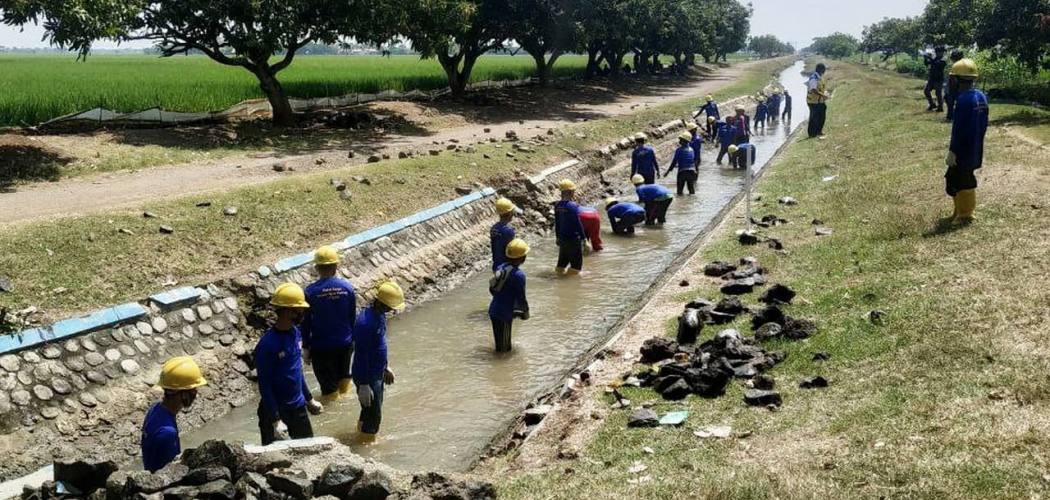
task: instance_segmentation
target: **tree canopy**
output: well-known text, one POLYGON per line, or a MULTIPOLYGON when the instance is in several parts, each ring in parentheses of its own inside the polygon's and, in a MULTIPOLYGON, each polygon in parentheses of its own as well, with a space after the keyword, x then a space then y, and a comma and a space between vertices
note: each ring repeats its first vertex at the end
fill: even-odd
POLYGON ((839 32, 827 36, 815 38, 813 43, 808 50, 828 57, 837 58, 844 58, 854 54, 859 50, 859 41, 853 36, 839 32))
POLYGON ((922 21, 918 18, 890 18, 865 27, 860 48, 866 53, 881 53, 884 61, 897 54, 915 52, 921 48, 922 21))
POLYGON ((773 35, 763 35, 751 38, 748 46, 749 50, 758 54, 763 57, 771 57, 794 53, 795 51, 794 47, 781 41, 773 35))

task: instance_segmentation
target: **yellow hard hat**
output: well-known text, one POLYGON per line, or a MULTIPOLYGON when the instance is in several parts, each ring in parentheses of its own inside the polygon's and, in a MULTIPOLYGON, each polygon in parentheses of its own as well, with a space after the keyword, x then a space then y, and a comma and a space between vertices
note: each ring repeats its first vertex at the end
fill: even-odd
POLYGON ((739 104, 735 106, 735 111, 739 112, 744 111, 746 111, 746 109, 743 105, 739 105, 739 104))
POLYGON ((679 135, 679 140, 688 142, 692 140, 692 135, 687 132, 684 132, 679 135))
POLYGON ((608 207, 613 204, 619 203, 617 199, 613 197, 607 197, 605 200, 605 206, 608 207))
POLYGON ((506 198, 499 198, 495 203, 497 211, 501 216, 508 213, 515 212, 517 208, 514 203, 510 200, 506 198))
POLYGON ((648 139, 647 135, 643 133, 639 133, 634 136, 635 141, 647 141, 648 139))
POLYGON ((730 145, 728 148, 728 152, 731 154, 735 154, 739 149, 740 148, 736 145, 730 145))
POLYGON ((277 287, 270 301, 270 305, 281 308, 308 308, 310 307, 305 298, 305 294, 302 288, 298 285, 294 283, 284 283, 277 287))
POLYGON ((690 122, 686 124, 686 129, 692 131, 696 130, 699 126, 694 122, 690 122))
POLYGON ((706 101, 710 102, 714 100, 712 95, 709 94, 705 96, 706 101))
POLYGON ((377 292, 377 298, 380 302, 394 310, 402 310, 405 306, 404 292, 399 285, 392 281, 386 281, 379 285, 377 292))
POLYGON ((631 179, 633 184, 637 186, 638 185, 644 184, 645 180, 643 176, 639 174, 635 174, 631 179))
POLYGON ((315 251, 314 258, 314 265, 325 265, 338 264, 340 261, 338 253, 334 247, 326 245, 319 248, 315 251))
POLYGON ((950 70, 950 75, 966 79, 975 79, 979 77, 979 72, 976 64, 972 59, 964 58, 955 63, 950 70))
POLYGON ((717 121, 717 119, 713 116, 708 116, 707 119, 708 123, 713 123, 717 121))
POLYGON ((525 241, 519 238, 515 238, 506 246, 506 256, 511 259, 518 259, 524 257, 529 253, 530 247, 525 241))
POLYGON ((169 359, 163 364, 158 384, 161 388, 169 390, 189 390, 198 388, 208 384, 199 366, 191 356, 180 356, 169 359))
POLYGON ((559 182, 558 186, 561 191, 575 191, 577 188, 576 184, 572 180, 564 179, 559 182))

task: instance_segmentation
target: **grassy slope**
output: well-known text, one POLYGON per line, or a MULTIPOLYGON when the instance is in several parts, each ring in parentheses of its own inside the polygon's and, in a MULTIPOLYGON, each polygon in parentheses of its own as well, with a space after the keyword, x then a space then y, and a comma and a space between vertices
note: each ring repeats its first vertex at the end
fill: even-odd
MULTIPOLYGON (((941 179, 948 127, 922 111, 919 81, 839 63, 833 75, 840 85, 831 106, 827 141, 802 140, 792 146, 760 183, 766 201, 790 194, 800 200, 798 207, 780 208, 768 202, 756 214, 777 213, 794 223, 767 231, 784 240, 788 252, 782 255, 763 247, 743 249, 732 239, 731 227, 724 227, 691 266, 753 253, 769 268, 774 281, 791 284, 803 297, 788 313, 817 319, 821 331, 808 341, 774 346, 790 353, 787 361, 772 372, 786 401, 780 412, 745 408, 739 383, 722 399, 656 404, 659 411, 686 406, 692 413, 684 429, 627 430, 625 412, 612 413, 578 459, 501 482, 503 498, 968 498, 1027 497, 1045 494, 1050 424, 1050 392, 1047 388, 1050 292, 1042 282, 1048 274, 1050 230, 1046 225, 1049 154, 998 129, 990 130, 979 192, 979 224, 950 231, 940 221, 951 210, 941 179), (721 423, 755 434, 749 438, 715 441, 693 438, 691 429, 721 423), (805 391, 796 388, 801 377, 820 374, 833 384, 827 390, 805 391), (809 220, 822 218, 836 234, 817 239, 809 220), (872 308, 887 311, 885 325, 876 328, 863 318, 872 308), (815 351, 829 351, 832 360, 821 366, 809 361, 815 351), (626 472, 636 459, 650 466, 642 475, 626 472), (649 474, 654 480, 633 486, 627 480, 649 474), (641 447, 652 446, 657 455, 646 455, 641 447), (821 177, 836 174, 839 179, 825 183, 821 177)), ((714 284, 705 283, 679 298, 719 297, 714 284)), ((625 393, 633 401, 653 399, 654 393, 636 388, 625 393)), ((668 334, 673 333, 673 318, 668 318, 668 334)))
MULTIPOLYGON (((183 283, 197 283, 215 275, 225 276, 273 262, 276 258, 307 250, 377 224, 405 216, 454 197, 453 187, 477 181, 494 183, 518 170, 539 170, 566 156, 560 147, 582 150, 605 144, 654 122, 681 116, 696 106, 695 100, 684 100, 644 110, 632 115, 575 124, 565 127, 555 144, 538 148, 531 156, 518 153, 518 163, 505 156, 510 144, 498 150, 492 145, 480 146, 476 154, 454 154, 383 162, 294 178, 207 197, 214 205, 209 208, 195 208, 196 196, 151 204, 143 207, 164 219, 144 219, 138 210, 58 220, 0 231, 0 270, 15 283, 16 293, 0 294, 0 307, 23 307, 36 304, 52 316, 142 297, 159 289, 169 276, 183 283), (370 177, 372 187, 351 183, 352 203, 341 201, 328 182, 330 178, 348 178, 351 174, 370 177), (241 209, 237 217, 224 217, 221 209, 230 204, 241 209), (177 231, 171 236, 158 234, 159 224, 172 225, 177 231), (135 231, 135 236, 117 234, 118 227, 135 231), (51 293, 58 287, 69 289, 64 294, 51 293), (575 137, 577 131, 585 134, 586 140, 575 137), (492 160, 481 158, 487 152, 492 160)), ((752 67, 747 76, 715 93, 722 99, 755 91, 788 61, 776 59, 752 67)))

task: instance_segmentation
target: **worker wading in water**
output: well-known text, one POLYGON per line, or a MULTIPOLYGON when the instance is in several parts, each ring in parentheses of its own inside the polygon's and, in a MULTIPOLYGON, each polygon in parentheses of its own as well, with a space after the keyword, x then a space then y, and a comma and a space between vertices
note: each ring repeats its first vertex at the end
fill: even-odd
POLYGON ((636 175, 632 180, 636 188, 636 192, 640 201, 644 206, 646 214, 646 219, 645 224, 648 226, 665 223, 667 210, 674 198, 671 192, 662 186, 655 184, 645 184, 644 179, 640 176, 636 175))
POLYGON ((612 229, 615 234, 626 235, 633 235, 635 232, 635 225, 643 223, 646 218, 646 212, 642 207, 632 203, 622 202, 610 197, 605 200, 607 214, 611 224, 612 229))
POLYGON ((400 286, 391 281, 380 283, 376 291, 376 299, 359 314, 354 328, 355 350, 352 367, 352 376, 357 389, 358 398, 361 408, 357 426, 359 433, 357 441, 361 444, 369 444, 374 443, 381 424, 385 385, 394 384, 395 375, 388 365, 387 329, 387 314, 396 311, 402 311, 405 306, 404 294, 400 286))
POLYGON ((693 116, 694 120, 702 114, 706 114, 707 118, 707 129, 706 131, 709 137, 713 137, 715 132, 714 128, 714 124, 721 118, 718 106, 712 95, 707 95, 705 98, 706 103, 699 108, 697 112, 693 116))
POLYGON ((512 201, 506 198, 501 198, 496 201, 496 209, 500 220, 492 226, 490 233, 490 238, 492 257, 492 270, 494 271, 506 261, 505 251, 508 243, 515 238, 515 230, 509 225, 514 217, 520 210, 512 201))
POLYGON ((287 428, 289 436, 294 439, 314 437, 308 413, 305 381, 302 367, 301 334, 297 325, 302 322, 305 312, 309 307, 304 292, 300 286, 292 283, 285 283, 277 287, 270 301, 276 315, 276 320, 273 325, 260 339, 254 351, 254 359, 258 376, 258 385, 261 397, 258 409, 259 424, 262 444, 266 445, 276 441, 278 423, 282 422, 287 428))
POLYGON ((989 118, 989 105, 986 95, 974 87, 979 74, 976 64, 971 59, 962 59, 953 66, 951 71, 958 80, 959 90, 956 102, 949 149, 946 161, 947 169, 945 174, 947 194, 953 197, 954 207, 952 222, 958 224, 967 224, 975 221, 976 196, 977 180, 974 172, 983 165, 984 142, 989 118))
POLYGON ((695 186, 697 175, 695 157, 695 153, 691 145, 692 137, 690 133, 686 132, 679 135, 679 146, 676 150, 672 161, 664 175, 666 178, 673 170, 678 169, 677 180, 677 194, 682 195, 685 188, 688 188, 689 194, 695 194, 695 186))
MULTIPOLYGON (((568 275, 578 275, 583 269, 583 249, 586 233, 580 218, 580 207, 574 200, 577 187, 573 181, 566 179, 558 183, 562 199, 555 204, 555 232, 559 254, 556 266, 556 273, 568 275)), ((640 174, 635 174, 640 178, 640 174)))
POLYGON ((591 249, 595 252, 599 252, 603 250, 603 243, 601 239, 601 220, 599 212, 595 208, 582 206, 580 208, 580 221, 584 228, 586 239, 591 244, 591 249))
POLYGON ((647 136, 643 133, 638 133, 635 137, 635 148, 632 153, 632 159, 631 176, 638 175, 642 175, 648 183, 654 183, 659 170, 655 151, 652 146, 646 144, 647 140, 647 136))
POLYGON ((506 248, 507 262, 501 265, 495 272, 489 283, 489 290, 492 297, 488 311, 492 325, 496 352, 509 352, 512 347, 512 324, 515 317, 526 321, 529 317, 529 307, 526 296, 526 277, 520 267, 525 261, 530 248, 525 241, 520 239, 515 239, 510 242, 506 248))
POLYGON ((322 393, 320 400, 326 405, 350 393, 352 389, 350 367, 353 350, 352 328, 356 318, 356 298, 354 288, 350 282, 338 276, 339 255, 334 247, 324 246, 315 251, 314 262, 319 279, 305 289, 306 299, 310 306, 305 312, 301 328, 304 360, 312 365, 322 393))
POLYGON ((158 385, 163 391, 163 399, 150 407, 146 414, 141 431, 141 450, 144 469, 150 472, 156 472, 172 462, 182 452, 176 416, 182 411, 191 407, 197 396, 197 389, 207 384, 200 367, 190 356, 173 357, 165 362, 161 369, 158 385))

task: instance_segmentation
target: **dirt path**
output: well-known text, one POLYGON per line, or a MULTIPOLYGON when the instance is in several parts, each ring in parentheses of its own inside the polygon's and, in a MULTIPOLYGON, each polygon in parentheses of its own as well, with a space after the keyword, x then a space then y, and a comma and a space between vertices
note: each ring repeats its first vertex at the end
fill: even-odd
MULTIPOLYGON (((363 161, 362 155, 348 162, 346 148, 295 155, 270 154, 250 155, 188 165, 172 165, 131 172, 121 172, 24 186, 12 192, 0 193, 0 213, 4 214, 0 226, 65 216, 89 214, 105 210, 139 205, 144 202, 179 196, 207 193, 271 181, 280 178, 336 168, 363 161), (282 173, 274 171, 273 166, 278 161, 295 170, 282 173)), ((396 151, 427 147, 452 140, 467 142, 502 136, 509 130, 523 131, 552 128, 583 119, 594 119, 629 114, 635 109, 711 92, 735 80, 754 63, 745 63, 715 70, 705 78, 645 95, 621 95, 607 102, 574 105, 559 114, 542 119, 519 119, 509 116, 499 122, 467 123, 442 129, 430 135, 389 135, 379 144, 371 144, 371 149, 379 153, 391 153, 396 157, 396 151)))

